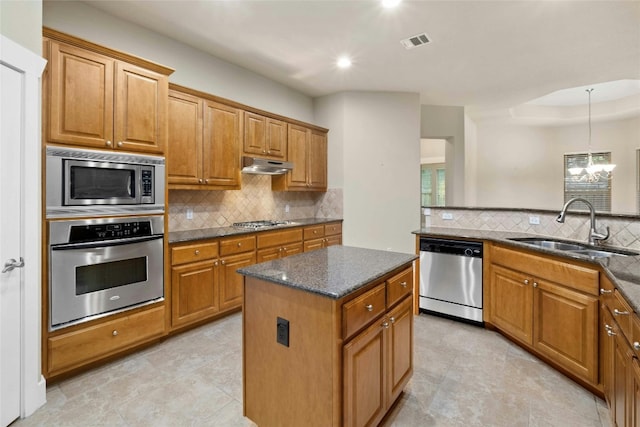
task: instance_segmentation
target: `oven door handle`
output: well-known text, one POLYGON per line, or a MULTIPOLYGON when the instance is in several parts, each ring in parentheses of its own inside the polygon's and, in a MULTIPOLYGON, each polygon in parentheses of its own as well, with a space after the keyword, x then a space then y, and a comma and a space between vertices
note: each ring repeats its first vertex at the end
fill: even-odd
POLYGON ((87 249, 108 247, 117 246, 140 243, 153 240, 162 239, 164 235, 154 235, 152 236, 139 237, 133 238, 119 239, 107 241, 92 242, 59 244, 51 247, 51 250, 68 250, 87 249))

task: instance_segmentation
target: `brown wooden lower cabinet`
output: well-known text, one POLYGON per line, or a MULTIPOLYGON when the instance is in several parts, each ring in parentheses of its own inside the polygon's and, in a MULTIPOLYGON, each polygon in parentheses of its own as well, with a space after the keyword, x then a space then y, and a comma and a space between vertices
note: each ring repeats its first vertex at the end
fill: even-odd
POLYGON ((48 339, 48 353, 47 367, 48 377, 53 377, 127 349, 132 348, 164 335, 164 319, 165 313, 164 306, 158 306, 126 315, 114 316, 112 320, 89 324, 89 326, 74 328, 69 332, 51 335, 48 339))
POLYGON ((256 257, 254 252, 240 254, 223 257, 220 261, 220 278, 219 276, 220 290, 219 294, 220 300, 220 309, 225 310, 240 307, 242 304, 243 289, 244 277, 236 272, 237 269, 249 265, 255 264, 256 257))
POLYGON ((413 278, 413 268, 409 266, 395 273, 364 286, 357 294, 336 300, 310 292, 249 277, 245 278, 245 289, 243 317, 244 351, 243 378, 245 415, 260 425, 297 426, 375 426, 380 422, 400 395, 413 373, 413 286, 402 286, 406 278, 413 278), (274 333, 278 316, 288 320, 290 341, 288 346, 277 343, 274 333), (396 298, 389 302, 386 295, 392 295, 396 298), (388 293, 389 286, 398 288, 388 293))

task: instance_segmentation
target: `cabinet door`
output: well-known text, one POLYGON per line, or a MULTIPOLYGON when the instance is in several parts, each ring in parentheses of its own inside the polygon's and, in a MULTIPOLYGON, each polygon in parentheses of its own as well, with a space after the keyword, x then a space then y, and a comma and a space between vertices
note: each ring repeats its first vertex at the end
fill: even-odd
POLYGON ((383 320, 379 320, 366 329, 346 345, 343 350, 344 376, 344 408, 344 425, 348 427, 361 426, 376 426, 384 415, 386 410, 385 390, 387 389, 387 377, 384 364, 386 355, 386 347, 385 330, 383 326, 383 320))
POLYGON ((388 320, 389 324, 388 333, 388 346, 389 348, 387 360, 388 384, 387 407, 391 405, 398 397, 411 377, 413 370, 413 322, 412 297, 407 297, 394 309, 388 315, 388 320))
POLYGON ((631 350, 623 336, 621 331, 617 328, 614 340, 615 344, 614 351, 614 382, 613 386, 614 402, 612 408, 615 425, 619 427, 631 425, 631 411, 629 399, 631 374, 630 364, 631 360, 631 350))
POLYGON ((310 187, 317 190, 326 190, 327 186, 327 134, 314 131, 311 134, 308 164, 308 179, 310 187))
POLYGON ((219 281, 220 311, 239 307, 242 305, 244 277, 236 272, 237 269, 247 266, 255 264, 256 257, 254 252, 225 257, 220 260, 221 265, 219 281))
POLYGON ((202 174, 202 101, 196 97, 175 91, 170 91, 168 101, 169 110, 168 117, 168 145, 167 158, 168 180, 169 184, 198 184, 202 174))
POLYGON ((168 77, 164 75, 124 62, 116 61, 115 125, 115 134, 116 148, 131 151, 154 153, 164 153, 166 142, 166 130, 168 87, 168 77))
POLYGON ((307 188, 307 167, 310 132, 308 128, 292 124, 288 124, 288 161, 293 163, 293 170, 289 172, 286 176, 288 187, 307 188))
POLYGON ((266 120, 266 153, 268 157, 282 160, 286 160, 287 156, 287 125, 284 121, 268 118, 266 120))
POLYGON ((113 140, 113 116, 114 60, 104 56, 51 40, 49 56, 49 84, 50 90, 48 108, 48 141, 97 148, 106 148, 113 140))
POLYGON ((172 267, 171 287, 172 291, 172 312, 171 323, 173 327, 185 325, 205 318, 219 311, 218 290, 218 261, 213 260, 194 263, 172 267))
POLYGON ((491 265, 490 279, 489 283, 490 289, 490 306, 491 323, 511 336, 529 345, 532 345, 532 326, 533 288, 530 280, 522 274, 496 265, 491 265))
POLYGON ((533 316, 535 324, 533 328, 534 332, 533 347, 546 355, 572 372, 595 385, 599 382, 597 364, 598 359, 597 344, 598 298, 571 290, 546 281, 534 279, 534 305, 533 316))
POLYGON ((630 401, 631 419, 631 425, 635 427, 640 427, 640 363, 638 359, 634 357, 631 362, 632 368, 630 401))
POLYGON ((266 126, 266 117, 251 112, 245 111, 244 114, 244 137, 243 152, 249 154, 255 154, 264 156, 266 153, 266 139, 267 135, 266 126))
POLYGON ((211 101, 205 101, 204 128, 203 176, 205 184, 218 186, 239 188, 240 182, 240 139, 242 132, 242 121, 241 110, 222 104, 211 101))
POLYGON ((600 310, 601 316, 600 341, 600 359, 601 379, 604 395, 612 414, 612 418, 614 418, 613 412, 615 408, 614 401, 613 387, 614 383, 614 368, 613 361, 615 345, 614 339, 615 327, 612 317, 607 308, 603 305, 600 310))

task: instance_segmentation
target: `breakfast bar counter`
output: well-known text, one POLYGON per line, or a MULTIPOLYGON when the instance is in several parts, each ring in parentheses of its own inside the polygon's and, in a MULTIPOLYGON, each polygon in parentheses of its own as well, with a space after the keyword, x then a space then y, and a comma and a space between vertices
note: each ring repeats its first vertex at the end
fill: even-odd
POLYGON ((243 374, 244 414, 260 426, 344 426, 375 425, 381 421, 402 392, 413 371, 413 264, 417 255, 342 246, 333 246, 243 268, 237 271, 245 276, 243 310, 243 374))

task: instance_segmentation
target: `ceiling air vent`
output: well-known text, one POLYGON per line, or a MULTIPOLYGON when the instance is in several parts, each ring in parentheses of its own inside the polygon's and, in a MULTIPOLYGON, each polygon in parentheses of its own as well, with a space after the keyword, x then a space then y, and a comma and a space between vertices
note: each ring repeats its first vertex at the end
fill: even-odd
POLYGON ((401 40, 401 44, 407 49, 411 49, 425 44, 430 43, 430 40, 425 32, 420 34, 416 35, 403 40, 401 40))

